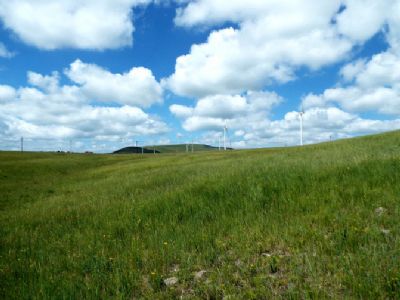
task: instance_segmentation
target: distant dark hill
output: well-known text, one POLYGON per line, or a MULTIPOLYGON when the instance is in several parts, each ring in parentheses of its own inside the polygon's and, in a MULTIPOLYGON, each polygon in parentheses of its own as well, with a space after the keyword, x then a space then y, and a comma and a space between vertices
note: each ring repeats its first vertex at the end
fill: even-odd
MULTIPOLYGON (((144 146, 148 149, 153 149, 153 148, 157 150, 161 153, 181 153, 186 152, 186 144, 177 144, 173 145, 166 145, 148 146, 144 146)), ((194 152, 213 151, 218 151, 218 147, 202 144, 193 144, 193 150, 194 152)), ((188 146, 188 151, 191 152, 192 150, 192 146, 190 143, 188 146)), ((229 148, 230 151, 233 148, 229 148)))
MULTIPOLYGON (((186 144, 177 144, 173 145, 168 145, 144 146, 143 153, 157 153, 182 153, 186 152, 186 144)), ((202 144, 193 144, 193 152, 216 151, 220 148, 208 145, 202 144)), ((112 153, 116 154, 123 154, 142 153, 142 147, 135 147, 125 147, 112 153)), ((191 143, 188 147, 188 151, 192 153, 192 146, 191 143)), ((226 148, 229 150, 234 150, 231 148, 226 148)), ((221 150, 223 150, 222 148, 221 146, 221 150)))
MULTIPOLYGON (((126 147, 113 152, 113 154, 133 154, 150 153, 154 153, 154 150, 152 149, 143 148, 143 152, 142 149, 142 147, 137 147, 131 146, 133 147, 126 147)), ((160 153, 160 150, 159 152, 156 148, 155 153, 160 153)))

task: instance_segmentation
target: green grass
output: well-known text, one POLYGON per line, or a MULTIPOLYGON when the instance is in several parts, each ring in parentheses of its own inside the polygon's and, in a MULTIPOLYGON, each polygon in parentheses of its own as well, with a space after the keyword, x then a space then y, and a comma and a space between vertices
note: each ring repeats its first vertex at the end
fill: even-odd
POLYGON ((400 131, 386 134, 299 148, 138 156, 130 155, 77 155, 34 153, 0 153, 0 299, 6 299, 204 299, 266 299, 273 298, 294 299, 325 298, 348 299, 400 299, 400 131), (175 285, 165 286, 163 280, 170 277, 179 278, 175 285), (208 271, 198 280, 193 274, 201 270, 208 271), (379 213, 375 212, 380 206, 385 209, 379 213))

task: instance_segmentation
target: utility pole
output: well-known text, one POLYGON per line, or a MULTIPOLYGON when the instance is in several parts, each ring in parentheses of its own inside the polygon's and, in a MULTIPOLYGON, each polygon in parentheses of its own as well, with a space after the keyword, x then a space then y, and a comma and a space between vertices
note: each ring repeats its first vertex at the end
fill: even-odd
POLYGON ((22 137, 21 136, 20 142, 20 146, 21 152, 24 152, 24 144, 23 146, 24 142, 24 138, 22 137))

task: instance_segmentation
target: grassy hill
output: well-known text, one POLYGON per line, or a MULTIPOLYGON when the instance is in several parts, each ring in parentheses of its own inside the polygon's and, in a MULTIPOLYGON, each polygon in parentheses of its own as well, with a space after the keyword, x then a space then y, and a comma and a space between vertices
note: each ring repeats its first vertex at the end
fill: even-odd
POLYGON ((142 154, 146 153, 146 154, 150 153, 154 154, 155 153, 160 153, 160 151, 154 149, 150 149, 142 147, 136 147, 132 146, 130 147, 125 147, 120 149, 113 152, 113 154, 142 154))
MULTIPOLYGON (((153 145, 143 147, 145 153, 152 153, 155 149, 156 153, 185 153, 186 151, 186 144, 176 144, 172 145, 159 145, 151 146, 153 145)), ((203 144, 193 144, 193 152, 214 151, 218 150, 218 147, 215 147, 203 144)), ((127 147, 116 151, 113 153, 124 154, 137 153, 141 153, 141 148, 139 147, 127 147)), ((192 150, 192 146, 190 145, 188 147, 190 153, 192 150)), ((228 149, 232 150, 231 148, 228 149)))
MULTIPOLYGON (((162 153, 181 153, 186 152, 186 144, 176 144, 174 145, 167 145, 151 146, 147 146, 148 149, 152 149, 154 148, 162 153)), ((218 147, 215 147, 203 144, 193 144, 193 151, 196 152, 209 151, 213 151, 217 150, 218 152, 218 147)), ((187 147, 189 147, 189 152, 191 152, 192 148, 191 144, 187 147)))
POLYGON ((190 154, 133 156, 26 153, 0 152, 0 299, 172 299, 176 298, 193 299, 255 299, 282 298, 396 299, 400 293, 400 131, 386 134, 299 148, 239 151, 219 151, 190 154))

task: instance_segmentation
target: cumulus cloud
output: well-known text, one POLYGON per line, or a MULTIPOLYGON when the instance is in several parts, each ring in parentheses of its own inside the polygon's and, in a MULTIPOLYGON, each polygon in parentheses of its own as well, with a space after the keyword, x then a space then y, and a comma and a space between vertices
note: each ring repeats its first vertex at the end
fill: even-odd
MULTIPOLYGON (((223 128, 227 124, 229 131, 228 138, 230 146, 239 148, 254 147, 299 145, 299 133, 300 120, 298 112, 293 111, 286 113, 282 119, 272 119, 272 110, 284 100, 275 93, 267 92, 249 92, 244 95, 216 95, 199 99, 194 107, 179 105, 170 106, 171 113, 181 119, 183 128, 188 132, 205 131, 200 141, 216 145, 222 137, 223 128)), ((304 119, 304 143, 316 143, 341 138, 345 138, 363 134, 367 134, 396 129, 400 129, 400 119, 388 120, 382 120, 364 119, 357 114, 345 111, 337 107, 319 105, 305 109, 304 119)))
POLYGON ((266 92, 255 92, 251 91, 243 95, 218 95, 210 96, 199 99, 195 107, 191 107, 180 105, 174 105, 170 106, 171 113, 183 120, 183 128, 188 131, 209 130, 221 130, 226 124, 233 128, 240 128, 249 122, 262 120, 266 118, 272 107, 280 103, 282 99, 274 93, 266 92))
POLYGON ((389 11, 387 12, 389 15, 388 23, 389 25, 389 30, 387 33, 388 42, 394 50, 399 52, 400 50, 400 3, 399 1, 395 1, 393 0, 393 5, 389 11))
MULTIPOLYGON (((305 111, 304 118, 304 142, 308 144, 322 142, 339 139, 391 130, 400 129, 400 119, 390 120, 380 120, 364 119, 355 114, 348 113, 338 108, 332 107, 326 108, 313 108, 305 111)), ((298 112, 293 111, 287 113, 282 119, 274 120, 267 118, 252 119, 249 116, 247 124, 237 124, 232 121, 228 127, 228 145, 237 148, 262 147, 279 147, 299 145, 300 141, 300 124, 298 112)), ((201 142, 217 145, 222 142, 222 126, 214 130, 205 132, 201 137, 201 142)))
MULTIPOLYGON (((382 120, 364 119, 355 114, 349 113, 335 107, 328 107, 326 108, 313 108, 306 110, 303 118, 304 130, 304 142, 308 144, 328 141, 334 139, 347 138, 355 136, 376 133, 391 130, 400 129, 400 119, 390 120, 382 120)), ((299 145, 300 140, 299 127, 299 113, 294 111, 286 114, 283 119, 277 120, 270 120, 266 119, 257 123, 250 123, 243 136, 233 139, 233 144, 237 147, 253 147, 278 146, 284 146, 299 145)))
POLYGON ((106 49, 112 49, 132 45, 132 34, 134 30, 131 15, 133 7, 148 4, 152 0, 89 0, 85 1, 75 0, 61 0, 57 1, 47 0, 36 1, 24 0, 8 0, 0 2, 0 16, 5 27, 11 30, 24 42, 39 48, 49 50, 64 48, 93 49, 99 50, 106 49))
POLYGON ((44 90, 49 92, 53 92, 57 90, 59 87, 59 76, 58 72, 54 72, 50 75, 44 75, 34 72, 30 71, 29 70, 27 74, 28 78, 28 83, 32 85, 40 88, 44 90))
POLYGON ((148 107, 155 103, 162 103, 162 89, 150 70, 142 67, 132 68, 129 72, 121 74, 114 74, 94 64, 87 64, 77 60, 71 64, 69 68, 65 70, 65 74, 74 82, 80 85, 83 93, 88 97, 94 100, 108 102, 112 102, 143 107, 148 107))
POLYGON ((370 61, 366 62, 365 60, 361 62, 351 63, 343 67, 343 71, 349 68, 349 66, 359 65, 358 72, 348 79, 352 79, 355 80, 356 84, 364 88, 372 87, 389 86, 393 86, 399 84, 400 78, 400 53, 388 51, 373 56, 370 61))
POLYGON ((172 114, 179 118, 187 118, 191 116, 193 112, 193 108, 182 105, 174 104, 169 107, 169 108, 172 114))
POLYGON ((214 118, 229 119, 239 116, 246 112, 248 104, 246 99, 241 96, 233 96, 217 95, 200 99, 195 107, 194 112, 196 115, 214 118))
POLYGON ((192 46, 190 54, 178 57, 176 62, 175 71, 164 83, 175 93, 183 96, 194 97, 202 97, 213 94, 240 93, 247 90, 257 90, 268 84, 275 82, 285 83, 295 78, 295 67, 304 65, 316 69, 322 66, 336 61, 344 56, 351 49, 351 45, 346 39, 335 38, 332 31, 310 31, 296 39, 286 39, 282 36, 274 39, 261 39, 246 30, 240 30, 229 28, 213 32, 206 43, 192 46), (311 44, 315 48, 308 50, 311 44))
POLYGON ((304 67, 314 70, 342 60, 348 56, 355 45, 362 43, 371 37, 388 24, 388 39, 395 41, 394 34, 399 28, 397 24, 399 18, 393 14, 393 10, 398 9, 397 1, 384 1, 368 0, 369 5, 365 5, 365 1, 353 0, 320 1, 304 0, 283 0, 263 1, 259 0, 243 1, 224 1, 199 0, 190 2, 178 9, 175 21, 176 25, 186 27, 223 25, 227 22, 237 23, 237 28, 229 27, 212 31, 205 43, 193 45, 189 54, 183 55, 177 58, 174 73, 163 83, 176 94, 192 97, 202 97, 215 94, 234 94, 249 90, 261 89, 272 83, 285 83, 296 78, 296 69, 304 67))
POLYGON ((365 59, 360 59, 352 63, 350 63, 346 65, 340 70, 340 74, 344 80, 344 81, 349 82, 353 81, 356 76, 362 71, 365 65, 365 59))
POLYGON ((27 138, 48 139, 92 138, 113 139, 123 137, 127 138, 139 135, 155 135, 164 133, 169 130, 166 124, 156 116, 149 115, 140 108, 125 104, 118 106, 105 106, 93 105, 84 88, 77 85, 60 85, 59 73, 54 72, 50 75, 44 75, 28 71, 28 82, 30 86, 21 87, 17 89, 6 85, 0 85, 0 136, 1 140, 23 136, 27 138))
POLYGON ((400 115, 400 56, 396 53, 392 51, 387 51, 373 56, 369 61, 361 60, 348 64, 342 68, 341 73, 344 79, 344 84, 338 87, 325 90, 323 94, 319 95, 315 95, 311 94, 305 97, 303 104, 306 108, 338 105, 347 111, 356 112, 366 112, 370 111, 388 115, 400 115))
MULTIPOLYGON (((295 145, 299 144, 300 139, 299 132, 299 113, 293 111, 285 114, 284 118, 279 120, 272 120, 266 119, 256 123, 250 123, 246 129, 242 139, 238 139, 243 144, 247 146, 260 146, 267 145, 274 146, 295 145)), ((347 125, 356 121, 358 117, 356 115, 350 114, 336 108, 316 108, 306 111, 303 118, 304 122, 304 140, 307 144, 329 140, 330 136, 341 137, 345 137, 352 133, 345 129, 347 125)))
POLYGON ((232 1, 194 0, 196 1, 189 1, 186 6, 177 10, 177 14, 175 19, 175 23, 180 26, 215 25, 228 21, 240 23, 248 21, 250 19, 258 19, 263 16, 270 17, 270 25, 277 25, 272 28, 285 30, 293 25, 287 24, 294 22, 303 24, 305 22, 314 22, 314 20, 310 20, 299 18, 295 18, 290 22, 286 19, 280 19, 280 15, 295 17, 299 17, 304 14, 308 15, 308 11, 319 11, 322 15, 315 15, 316 19, 323 22, 326 15, 330 15, 339 8, 340 1, 330 1, 326 3, 318 3, 311 1, 298 0, 294 1, 290 0, 274 0, 270 1, 256 0, 252 0, 245 2, 236 0, 232 1), (273 12, 277 14, 274 16, 269 15, 273 12))
POLYGON ((336 19, 339 32, 347 36, 356 41, 362 42, 372 37, 375 33, 381 29, 390 16, 393 8, 396 1, 392 0, 383 1, 377 0, 344 0, 343 4, 346 8, 336 19))
MULTIPOLYGON (((332 139, 352 137, 358 135, 376 133, 400 128, 400 119, 390 120, 380 120, 364 119, 355 114, 349 113, 334 107, 326 108, 313 108, 305 111, 304 118, 304 139, 306 143, 314 143, 326 141, 332 139)), ((270 127, 273 132, 272 140, 276 140, 289 145, 299 143, 299 117, 297 112, 290 112, 285 115, 284 119, 271 122, 270 127)))
POLYGON ((0 85, 0 103, 12 100, 15 97, 16 93, 15 89, 13 87, 6 85, 0 85))

